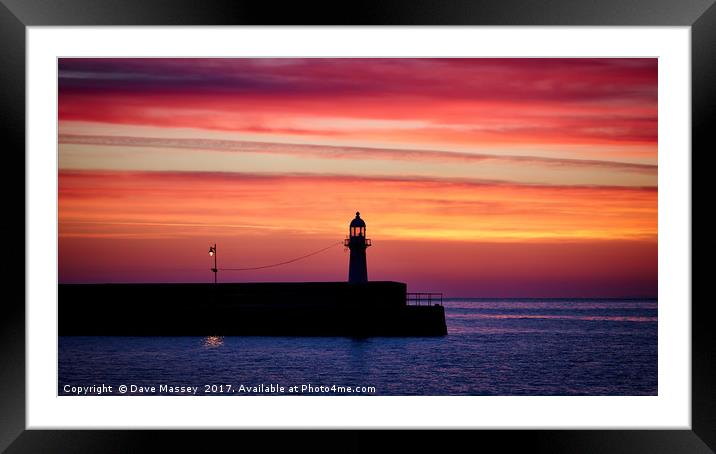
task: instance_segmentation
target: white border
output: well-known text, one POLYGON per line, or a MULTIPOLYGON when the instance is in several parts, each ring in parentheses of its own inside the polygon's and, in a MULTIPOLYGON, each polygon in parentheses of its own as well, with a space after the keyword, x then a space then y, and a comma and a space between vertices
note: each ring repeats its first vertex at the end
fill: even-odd
POLYGON ((26 242, 27 404, 27 428, 221 428, 252 427, 399 428, 410 427, 551 428, 690 428, 690 357, 691 268, 690 187, 690 27, 358 27, 27 27, 27 238, 26 242), (427 56, 562 57, 659 57, 659 214, 659 254, 658 397, 270 397, 57 397, 56 304, 56 232, 57 186, 56 59, 61 56, 344 56, 423 57, 427 56))

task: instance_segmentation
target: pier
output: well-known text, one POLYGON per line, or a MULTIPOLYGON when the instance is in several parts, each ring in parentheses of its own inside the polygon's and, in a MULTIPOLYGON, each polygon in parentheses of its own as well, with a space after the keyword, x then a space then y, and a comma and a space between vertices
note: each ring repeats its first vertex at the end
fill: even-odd
POLYGON ((373 242, 366 237, 366 224, 357 211, 349 226, 349 236, 341 243, 350 250, 348 282, 302 282, 218 283, 218 271, 241 271, 279 266, 309 257, 327 248, 294 259, 256 268, 219 268, 217 262, 217 243, 209 246, 209 255, 212 261, 213 284, 60 284, 58 290, 59 335, 121 335, 132 336, 183 335, 214 336, 227 335, 284 336, 444 336, 447 332, 441 293, 407 293, 406 283, 390 281, 368 281, 366 250, 373 242))
POLYGON ((59 335, 167 336, 182 335, 206 336, 210 335, 297 336, 442 336, 447 334, 443 305, 435 300, 420 299, 420 305, 409 304, 406 283, 387 281, 372 281, 360 283, 338 282, 187 284, 59 284, 58 291, 59 335))

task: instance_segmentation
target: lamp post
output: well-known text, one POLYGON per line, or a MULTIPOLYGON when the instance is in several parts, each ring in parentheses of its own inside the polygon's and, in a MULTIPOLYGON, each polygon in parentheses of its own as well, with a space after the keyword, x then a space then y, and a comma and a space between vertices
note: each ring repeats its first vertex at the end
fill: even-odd
POLYGON ((209 251, 209 256, 214 258, 214 265, 211 269, 211 270, 214 274, 214 283, 217 284, 217 274, 218 272, 217 261, 216 244, 212 245, 214 246, 210 246, 209 251))

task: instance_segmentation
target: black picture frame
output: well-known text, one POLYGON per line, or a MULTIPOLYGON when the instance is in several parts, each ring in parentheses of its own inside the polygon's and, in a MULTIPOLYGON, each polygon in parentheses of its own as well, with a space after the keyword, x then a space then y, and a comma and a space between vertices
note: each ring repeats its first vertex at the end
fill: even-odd
MULTIPOLYGON (((713 0, 511 0, 469 1, 387 0, 358 3, 250 2, 243 1, 139 0, 0 0, 0 130, 8 169, 22 181, 6 178, 0 179, 6 212, 13 212, 2 224, 2 238, 11 239, 16 250, 19 237, 26 241, 25 200, 18 197, 19 187, 25 187, 25 31, 29 26, 216 25, 429 25, 450 26, 473 25, 555 26, 687 26, 691 27, 692 137, 692 162, 692 240, 703 241, 692 257, 707 255, 715 242, 706 235, 704 224, 697 224, 695 202, 709 196, 708 190, 698 191, 693 184, 697 173, 708 171, 707 157, 716 150, 710 125, 716 117, 716 7, 713 0)), ((711 364, 716 354, 716 339, 710 327, 710 299, 697 297, 696 275, 707 273, 692 266, 692 430, 607 430, 465 431, 445 433, 369 431, 287 431, 277 436, 259 431, 198 431, 26 430, 25 371, 25 258, 20 266, 16 252, 7 253, 0 275, 19 292, 3 298, 0 333, 2 356, 0 371, 0 449, 9 452, 118 452, 169 451, 173 445, 184 451, 205 451, 214 446, 261 446, 263 451, 284 447, 336 452, 356 452, 380 448, 406 450, 417 447, 439 451, 477 447, 499 446, 501 450, 527 450, 539 452, 592 452, 707 453, 716 450, 716 375, 711 364)))

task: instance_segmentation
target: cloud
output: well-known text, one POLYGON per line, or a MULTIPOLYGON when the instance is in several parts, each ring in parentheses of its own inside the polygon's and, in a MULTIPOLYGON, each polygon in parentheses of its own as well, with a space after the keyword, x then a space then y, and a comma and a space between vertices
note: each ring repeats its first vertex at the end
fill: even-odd
POLYGON ((329 137, 385 143, 422 144, 431 148, 436 144, 535 143, 583 144, 608 143, 657 145, 657 59, 353 59, 59 59, 59 121, 83 121, 266 134, 329 137))
POLYGON ((272 228, 293 235, 332 235, 342 232, 355 211, 360 210, 384 238, 435 238, 476 241, 541 240, 640 238, 655 239, 657 231, 657 188, 530 185, 488 181, 437 179, 413 177, 356 177, 329 175, 277 175, 205 172, 63 171, 59 175, 59 217, 61 233, 132 231, 137 229, 168 234, 177 233, 201 236, 213 231, 229 232, 242 229, 269 234, 272 228))
POLYGON ((234 58, 224 59, 87 59, 63 58, 58 61, 60 92, 78 91, 85 92, 105 91, 133 92, 253 94, 288 97, 302 96, 319 97, 354 96, 420 96, 482 100, 547 100, 563 102, 590 102, 608 99, 656 99, 657 59, 585 59, 520 58, 502 59, 480 58, 451 59, 351 58, 261 59, 234 58))
POLYGON ((443 162, 447 161, 473 163, 487 161, 492 161, 525 165, 540 165, 565 167, 601 169, 655 175, 658 169, 657 165, 601 160, 565 159, 522 155, 506 155, 428 150, 333 146, 208 139, 139 137, 125 136, 59 134, 59 144, 71 144, 126 147, 139 147, 202 150, 244 153, 258 153, 307 156, 332 159, 383 160, 397 160, 410 161, 417 160, 443 162))

